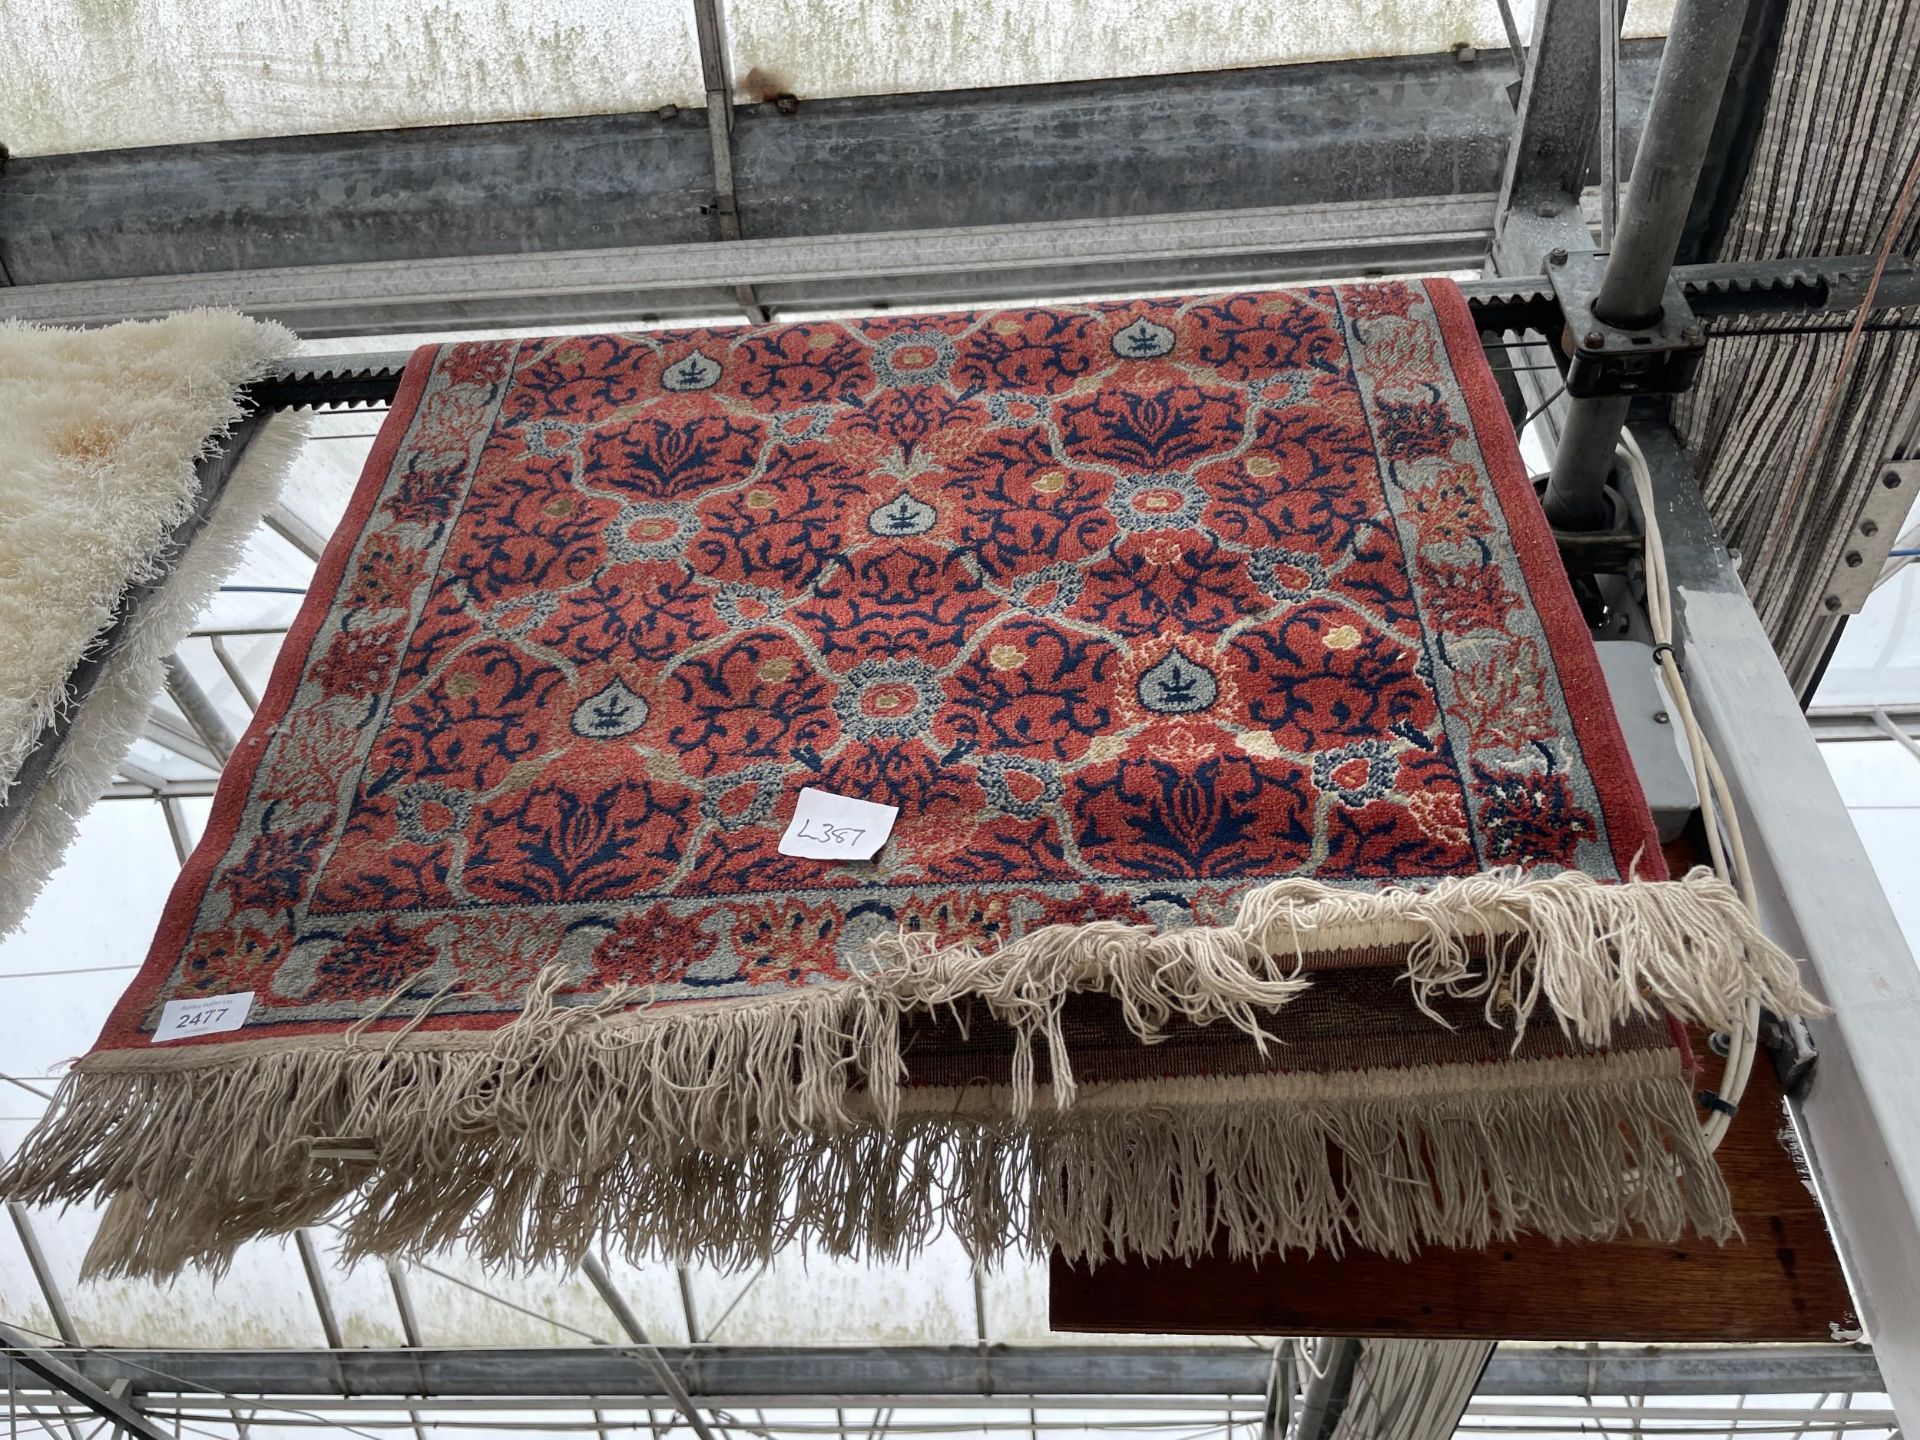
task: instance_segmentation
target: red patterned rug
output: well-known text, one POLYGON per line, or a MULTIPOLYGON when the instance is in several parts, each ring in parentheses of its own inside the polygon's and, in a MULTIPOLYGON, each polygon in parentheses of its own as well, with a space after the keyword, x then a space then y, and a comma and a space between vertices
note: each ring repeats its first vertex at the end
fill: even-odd
POLYGON ((1563 1237, 1729 1230, 1724 1189, 1698 1137, 1677 1018, 1724 1026, 1750 1001, 1801 1009, 1793 968, 1709 875, 1668 882, 1593 655, 1457 288, 1434 283, 450 346, 419 351, 138 979, 3 1182, 15 1199, 117 1198, 92 1263, 154 1273, 331 1215, 356 1251, 395 1252, 462 1238, 499 1262, 577 1254, 594 1239, 742 1263, 794 1239, 837 1253, 902 1254, 945 1225, 985 1253, 1017 1245, 1168 1254, 1361 1244, 1393 1252, 1533 1230, 1563 1237), (795 817, 803 789, 895 809, 889 835, 873 815, 795 817), (847 857, 794 855, 790 830, 847 857))

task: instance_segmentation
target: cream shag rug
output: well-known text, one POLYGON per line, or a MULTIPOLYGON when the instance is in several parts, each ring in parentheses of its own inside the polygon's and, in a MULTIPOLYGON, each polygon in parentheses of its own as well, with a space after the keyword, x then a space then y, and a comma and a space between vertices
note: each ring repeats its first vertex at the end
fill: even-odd
POLYGON ((254 439, 209 519, 181 554, 172 536, 199 500, 198 463, 243 414, 238 389, 295 351, 295 337, 283 327, 229 312, 199 311, 81 332, 0 323, 0 686, 0 809, 15 802, 29 807, 0 852, 0 935, 16 927, 74 834, 78 820, 123 761, 163 683, 163 658, 180 644, 277 494, 280 479, 305 436, 303 423, 280 416, 254 439), (69 676, 105 638, 126 588, 165 577, 162 586, 135 614, 93 692, 70 718, 69 732, 47 781, 31 795, 13 793, 22 767, 49 725, 70 710, 69 676))

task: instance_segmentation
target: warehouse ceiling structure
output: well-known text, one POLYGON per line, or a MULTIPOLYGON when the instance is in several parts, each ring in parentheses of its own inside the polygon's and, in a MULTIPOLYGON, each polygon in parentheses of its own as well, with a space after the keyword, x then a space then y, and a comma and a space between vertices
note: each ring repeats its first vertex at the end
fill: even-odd
MULTIPOLYGON (((1679 8, 1738 34, 1679 231, 1674 284, 1704 328, 1704 361, 1689 394, 1636 401, 1684 607, 1691 686, 1741 796, 1769 924, 1814 960, 1838 1018, 1815 1027, 1819 1083, 1786 1073, 1797 1128, 1871 1336, 1783 1346, 1500 1345, 1457 1339, 1354 1340, 1049 1333, 1044 1265, 975 1270, 955 1245, 904 1268, 792 1260, 739 1276, 593 1260, 578 1273, 498 1277, 462 1260, 341 1267, 323 1229, 246 1250, 223 1288, 77 1285, 91 1214, 11 1211, 0 1304, 16 1430, 89 1440, 100 1423, 139 1437, 564 1431, 739 1436, 1131 1431, 1167 1439, 1502 1434, 1893 1434, 1920 1401, 1920 1120, 1910 1026, 1920 995, 1849 978, 1848 957, 1903 947, 1800 715, 1845 623, 1898 568, 1920 476, 1920 5, 1830 0, 1427 0, 939 5, 925 0, 559 0, 531 14, 507 3, 100 5, 14 0, 0 84, 0 318, 82 326, 218 304, 287 323, 311 355, 254 391, 263 409, 323 408, 282 507, 197 635, 113 795, 96 853, 165 869, 184 854, 376 430, 410 337, 656 325, 1443 272, 1463 274, 1513 419, 1550 456, 1569 422, 1560 264, 1610 247, 1657 81, 1704 86, 1665 38, 1679 8)), ((9 1148, 47 1097, 52 1055, 10 1079, 9 1148)), ((117 967, 66 1046, 84 1046, 128 968, 117 967)))

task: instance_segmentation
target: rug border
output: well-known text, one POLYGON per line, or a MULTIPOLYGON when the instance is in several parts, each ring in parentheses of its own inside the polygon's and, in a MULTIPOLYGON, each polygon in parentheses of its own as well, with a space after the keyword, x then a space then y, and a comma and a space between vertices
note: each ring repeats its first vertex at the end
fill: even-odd
MULTIPOLYGON (((90 1054, 136 1046, 147 1040, 138 1027, 183 950, 215 869, 232 845, 272 735, 297 695, 314 643, 331 609, 351 558, 377 502, 400 447, 415 418, 435 364, 445 345, 431 342, 417 347, 409 358, 390 409, 366 461, 347 508, 325 548, 296 617, 278 653, 266 691, 243 737, 224 766, 208 825, 171 888, 157 931, 137 976, 112 1009, 90 1054)), ((223 1034, 170 1041, 169 1052, 229 1042, 223 1034)))
POLYGON ((1603 813, 1620 879, 1664 880, 1670 878, 1656 830, 1590 634, 1580 614, 1543 509, 1522 466, 1518 439, 1479 340, 1479 329, 1464 295, 1454 280, 1435 277, 1421 281, 1432 304, 1512 541, 1527 589, 1552 651, 1550 658, 1567 700, 1566 710, 1603 813), (1506 445, 1488 445, 1487 436, 1504 437, 1506 445))

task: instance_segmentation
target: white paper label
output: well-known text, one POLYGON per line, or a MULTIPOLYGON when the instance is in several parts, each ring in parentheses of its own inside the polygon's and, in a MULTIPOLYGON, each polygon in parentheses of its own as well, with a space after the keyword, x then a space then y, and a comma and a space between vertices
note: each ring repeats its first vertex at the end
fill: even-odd
POLYGON ((241 1028, 248 1016, 255 993, 250 991, 220 996, 168 1001, 163 1007, 160 1023, 151 1043, 159 1043, 202 1035, 231 1031, 241 1028))
POLYGON ((831 860, 865 860, 873 857, 887 840, 898 813, 897 807, 873 803, 811 788, 802 789, 793 816, 778 845, 779 853, 798 857, 831 860))

